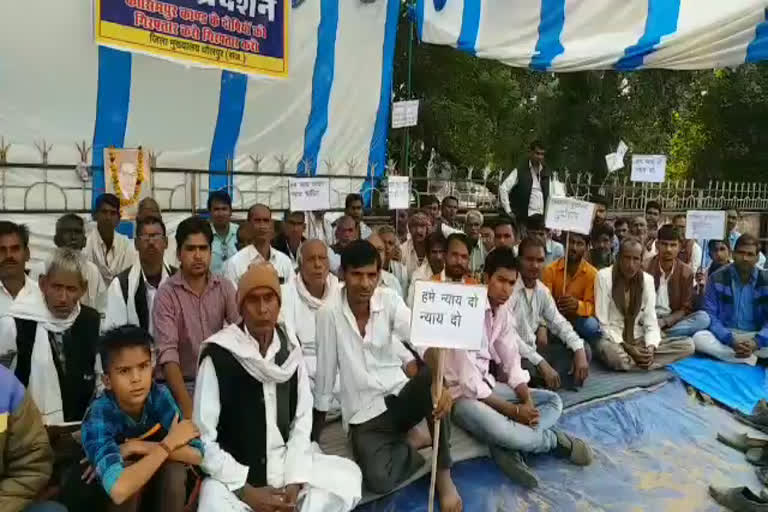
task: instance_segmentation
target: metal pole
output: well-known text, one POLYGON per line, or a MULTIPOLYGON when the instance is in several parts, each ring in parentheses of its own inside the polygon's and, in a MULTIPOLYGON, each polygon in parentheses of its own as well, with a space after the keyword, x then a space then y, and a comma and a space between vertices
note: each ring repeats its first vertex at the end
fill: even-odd
MULTIPOLYGON (((414 33, 414 23, 412 18, 409 23, 409 34, 408 57, 407 89, 407 99, 412 99, 412 62, 414 33)), ((405 130, 405 153, 404 162, 405 170, 407 170, 409 178, 413 178, 409 163, 410 149, 410 128, 406 127, 405 130)))

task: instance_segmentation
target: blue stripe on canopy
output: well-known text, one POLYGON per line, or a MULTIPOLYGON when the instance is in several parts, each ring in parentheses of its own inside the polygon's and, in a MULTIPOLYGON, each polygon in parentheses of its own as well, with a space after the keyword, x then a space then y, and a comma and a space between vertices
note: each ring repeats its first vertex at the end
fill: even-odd
POLYGON ((644 33, 636 44, 625 49, 624 56, 616 63, 615 68, 622 71, 628 71, 637 69, 643 65, 645 57, 654 51, 655 47, 660 43, 662 37, 676 32, 680 8, 680 0, 648 0, 648 11, 644 33))
POLYGON ((457 49, 475 55, 475 47, 479 29, 481 6, 481 0, 465 0, 463 9, 461 29, 457 44, 457 49))
POLYGON ((530 67, 535 70, 540 71, 547 71, 551 65, 554 58, 563 53, 564 48, 560 40, 565 21, 565 0, 541 0, 540 22, 538 29, 539 37, 535 49, 535 53, 531 60, 530 67))

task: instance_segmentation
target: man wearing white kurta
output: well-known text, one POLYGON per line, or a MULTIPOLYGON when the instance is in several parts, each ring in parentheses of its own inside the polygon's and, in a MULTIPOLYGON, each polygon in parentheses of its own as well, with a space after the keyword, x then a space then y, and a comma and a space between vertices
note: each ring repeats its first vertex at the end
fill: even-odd
POLYGON ((224 275, 237 287, 239 281, 251 264, 267 262, 273 266, 278 274, 281 284, 286 284, 294 278, 294 267, 289 257, 281 252, 271 247, 271 241, 274 235, 274 223, 271 217, 271 211, 266 205, 256 204, 249 210, 248 221, 254 228, 254 240, 252 244, 242 249, 225 262, 224 269, 224 275))
POLYGON ((353 509, 361 497, 361 472, 351 460, 324 455, 310 441, 313 399, 300 346, 292 330, 278 323, 281 301, 281 290, 276 272, 269 264, 251 266, 239 282, 238 301, 243 320, 242 325, 230 325, 203 343, 194 401, 194 419, 200 430, 204 448, 202 468, 208 476, 202 485, 198 510, 204 512, 267 510, 281 510, 287 506, 303 512, 343 512, 353 509))
POLYGON ((96 228, 87 237, 84 253, 85 257, 96 265, 102 277, 105 287, 107 287, 116 275, 133 265, 136 256, 133 245, 128 237, 116 231, 120 221, 120 199, 113 194, 103 194, 97 198, 93 216, 97 224, 96 228))

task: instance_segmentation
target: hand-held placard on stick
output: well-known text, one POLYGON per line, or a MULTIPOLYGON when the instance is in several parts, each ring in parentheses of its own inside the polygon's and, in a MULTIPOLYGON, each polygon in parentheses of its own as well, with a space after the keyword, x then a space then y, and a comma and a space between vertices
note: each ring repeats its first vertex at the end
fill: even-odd
POLYGON ((388 204, 390 210, 397 209, 406 209, 409 207, 410 197, 410 179, 406 176, 389 176, 387 180, 388 184, 388 204))
POLYGON ((546 227, 553 230, 570 231, 589 235, 591 230, 595 209, 595 204, 571 198, 561 197, 549 197, 545 221, 546 227))
POLYGON ((633 155, 632 162, 631 181, 636 182, 649 182, 660 183, 664 182, 666 173, 666 167, 667 157, 664 155, 633 155))
POLYGON ((289 202, 291 211, 320 211, 330 209, 330 183, 329 178, 289 178, 289 202))
POLYGON ((485 286, 466 285, 454 283, 445 283, 429 281, 417 281, 415 285, 414 301, 411 324, 411 342, 414 346, 476 350, 480 349, 487 301, 487 292, 485 286))
POLYGON ((705 211, 689 210, 686 215, 686 229, 685 238, 689 240, 721 240, 725 239, 727 217, 725 211, 705 211))

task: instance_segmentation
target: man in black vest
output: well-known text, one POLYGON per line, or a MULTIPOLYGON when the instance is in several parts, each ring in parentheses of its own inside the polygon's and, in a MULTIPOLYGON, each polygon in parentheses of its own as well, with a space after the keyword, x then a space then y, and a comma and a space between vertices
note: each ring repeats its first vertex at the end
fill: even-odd
POLYGON ((94 365, 100 318, 98 312, 78 302, 88 286, 83 271, 84 260, 78 252, 67 248, 59 248, 54 253, 46 268, 45 274, 40 276, 40 292, 28 293, 16 300, 5 317, 0 318, 0 362, 9 367, 30 393, 47 425, 82 420, 94 391, 94 365))
POLYGON ((529 157, 522 162, 506 176, 502 179, 499 188, 499 197, 503 210, 509 215, 513 215, 518 222, 523 222, 532 215, 537 214, 544 215, 549 193, 550 175, 544 164, 545 150, 542 143, 534 140, 530 145, 529 157))
POLYGON ((168 244, 165 225, 160 218, 149 216, 137 221, 136 230, 135 247, 139 256, 139 261, 116 276, 110 285, 107 296, 107 305, 103 331, 126 324, 138 325, 153 334, 151 315, 154 298, 158 288, 176 269, 164 264, 164 254, 168 244))
POLYGON ((250 510, 348 511, 355 507, 361 496, 361 472, 352 461, 319 453, 310 443, 313 399, 301 348, 292 328, 278 323, 281 304, 281 289, 276 271, 269 263, 250 266, 240 280, 238 288, 238 302, 243 321, 241 325, 230 325, 208 339, 202 344, 194 401, 194 421, 201 431, 204 448, 203 469, 209 477, 203 482, 198 510, 202 512, 239 511, 250 510))

